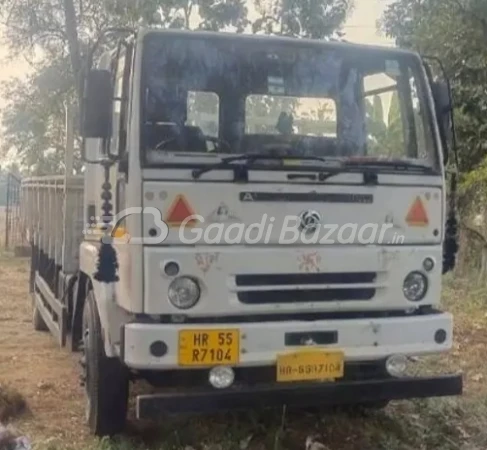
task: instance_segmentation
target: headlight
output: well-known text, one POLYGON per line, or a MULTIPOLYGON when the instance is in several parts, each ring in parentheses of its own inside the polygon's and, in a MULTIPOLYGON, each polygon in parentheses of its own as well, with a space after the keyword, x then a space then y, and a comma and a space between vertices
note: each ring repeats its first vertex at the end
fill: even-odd
POLYGON ((428 287, 428 282, 426 276, 419 272, 412 272, 407 275, 404 281, 403 286, 403 292, 405 297, 410 301, 416 302, 422 300, 426 294, 428 287))
POLYGON ((168 297, 171 303, 176 307, 180 309, 188 309, 193 307, 198 302, 200 295, 200 288, 196 281, 188 277, 180 277, 173 280, 169 286, 168 293, 168 297))

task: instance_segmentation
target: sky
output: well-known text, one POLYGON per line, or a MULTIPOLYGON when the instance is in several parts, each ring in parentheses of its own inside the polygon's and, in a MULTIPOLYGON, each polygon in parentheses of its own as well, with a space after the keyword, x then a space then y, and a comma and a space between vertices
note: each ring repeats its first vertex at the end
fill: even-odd
POLYGON ((377 30, 377 21, 380 19, 388 4, 390 4, 392 0, 355 0, 355 6, 354 10, 343 27, 345 34, 344 39, 353 42, 378 45, 384 45, 389 46, 394 45, 393 41, 387 38, 377 30))

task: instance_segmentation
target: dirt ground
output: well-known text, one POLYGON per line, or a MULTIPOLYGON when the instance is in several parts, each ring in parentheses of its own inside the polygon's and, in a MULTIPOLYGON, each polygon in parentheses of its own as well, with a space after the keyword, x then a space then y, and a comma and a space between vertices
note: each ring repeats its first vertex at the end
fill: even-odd
POLYGON ((311 446, 306 450, 400 450, 443 449, 486 450, 487 444, 487 367, 485 363, 487 343, 487 289, 474 288, 465 280, 449 280, 445 296, 445 305, 456 314, 456 341, 454 349, 449 356, 434 359, 428 363, 428 370, 438 369, 451 371, 462 370, 465 375, 466 392, 462 398, 398 402, 381 411, 358 415, 339 412, 293 412, 282 410, 271 412, 253 412, 198 418, 187 418, 156 424, 131 424, 126 437, 113 441, 97 442, 88 435, 84 420, 84 394, 78 380, 78 357, 59 347, 50 334, 35 332, 31 324, 31 308, 27 285, 28 275, 28 262, 0 253, 0 389, 9 387, 20 393, 26 401, 29 411, 12 420, 12 426, 43 449, 55 450, 118 449, 160 449, 179 448, 187 450, 202 449, 306 449, 305 440, 312 436, 324 446, 311 446))
POLYGON ((14 424, 24 433, 39 440, 58 438, 74 443, 85 440, 83 391, 78 382, 77 358, 65 350, 61 351, 52 337, 47 333, 39 333, 34 331, 32 326, 30 297, 28 293, 28 265, 25 260, 2 257, 0 261, 0 383, 14 388, 26 398, 30 411, 14 424))
POLYGON ((0 206, 0 247, 5 245, 5 234, 6 216, 6 209, 4 206, 0 206))

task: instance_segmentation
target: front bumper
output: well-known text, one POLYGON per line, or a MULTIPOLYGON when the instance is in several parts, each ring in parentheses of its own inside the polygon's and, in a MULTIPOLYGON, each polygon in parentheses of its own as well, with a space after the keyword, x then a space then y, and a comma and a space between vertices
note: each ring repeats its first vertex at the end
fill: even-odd
POLYGON ((136 414, 138 419, 144 419, 155 418, 163 414, 193 413, 214 412, 233 409, 247 409, 259 407, 275 407, 284 405, 302 407, 321 405, 329 405, 352 404, 392 400, 460 395, 462 391, 462 375, 452 375, 448 376, 423 378, 407 378, 328 383, 297 384, 261 386, 250 388, 231 388, 221 391, 207 389, 193 393, 187 391, 158 395, 142 395, 137 397, 136 414))
POLYGON ((213 329, 236 328, 240 330, 240 360, 238 366, 244 367, 275 365, 277 354, 294 351, 303 347, 286 345, 286 336, 290 333, 310 334, 324 332, 336 336, 335 342, 326 345, 326 349, 335 349, 343 351, 346 362, 379 360, 394 354, 417 356, 448 351, 452 344, 452 315, 438 312, 432 314, 381 318, 337 319, 306 321, 297 321, 236 323, 210 325, 128 323, 123 327, 121 357, 127 367, 140 370, 164 370, 181 368, 178 363, 178 334, 183 329, 213 329), (151 354, 150 347, 154 341, 163 341, 167 346, 167 353, 162 357, 156 357, 151 354), (444 330, 446 338, 443 342, 437 342, 435 336, 438 330, 444 330))

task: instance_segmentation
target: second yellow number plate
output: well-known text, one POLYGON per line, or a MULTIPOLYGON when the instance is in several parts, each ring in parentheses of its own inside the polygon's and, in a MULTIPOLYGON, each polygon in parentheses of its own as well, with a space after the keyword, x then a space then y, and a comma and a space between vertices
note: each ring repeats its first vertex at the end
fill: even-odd
POLYGON ((318 380, 332 380, 343 377, 344 371, 344 357, 343 352, 337 351, 304 350, 293 353, 278 355, 277 360, 277 382, 303 381, 318 380))
POLYGON ((184 366, 199 366, 235 364, 239 363, 240 351, 240 337, 238 329, 224 329, 220 330, 184 330, 179 332, 179 347, 178 364, 184 366))

